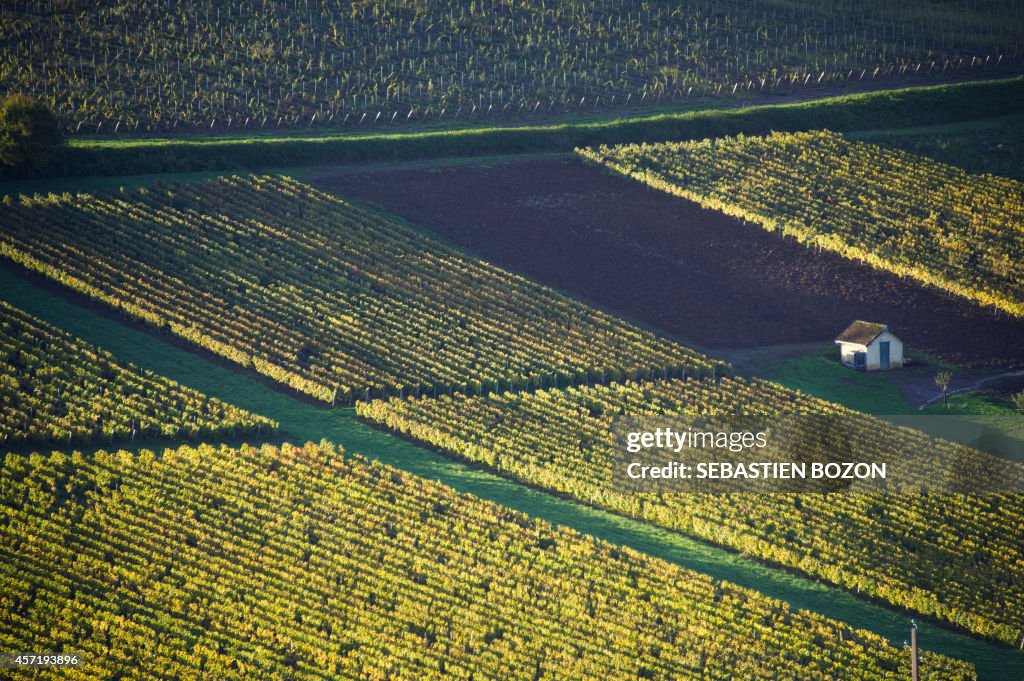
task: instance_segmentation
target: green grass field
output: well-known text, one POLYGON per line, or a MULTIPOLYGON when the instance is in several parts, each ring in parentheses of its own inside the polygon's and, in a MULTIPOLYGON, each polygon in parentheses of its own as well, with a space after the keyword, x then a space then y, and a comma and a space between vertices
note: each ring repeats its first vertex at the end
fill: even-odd
MULTIPOLYGON (((828 345, 797 358, 775 362, 764 372, 767 378, 797 390, 871 414, 907 414, 916 412, 916 408, 906 400, 888 372, 854 372, 840 363, 835 346, 828 345)), ((948 368, 945 364, 935 363, 943 368, 948 368)))
MULTIPOLYGON (((773 363, 766 372, 766 377, 783 384, 866 413, 877 414, 895 414, 918 413, 917 405, 911 404, 901 393, 895 381, 900 376, 899 372, 871 372, 853 371, 841 364, 834 346, 824 346, 797 358, 773 363)), ((1015 413, 1015 409, 1009 400, 996 395, 990 390, 983 389, 950 395, 948 408, 940 402, 928 406, 923 411, 927 414, 941 413, 979 415, 1003 415, 1015 413)), ((940 369, 957 372, 959 368, 910 348, 908 355, 914 358, 918 364, 904 371, 920 372, 927 369, 929 376, 940 369)), ((931 386, 937 393, 939 388, 931 386)))
POLYGON ((786 386, 869 414, 886 417, 906 417, 894 421, 923 430, 933 436, 962 441, 1019 461, 1024 461, 1024 414, 1018 413, 1006 395, 984 388, 949 395, 947 406, 940 400, 920 409, 909 401, 897 383, 906 376, 901 372, 915 372, 915 380, 938 394, 938 388, 928 383, 938 370, 949 370, 955 374, 959 369, 909 348, 908 355, 918 360, 919 364, 902 370, 886 372, 861 372, 851 370, 840 363, 835 346, 825 346, 800 357, 771 363, 762 373, 765 377, 786 386))

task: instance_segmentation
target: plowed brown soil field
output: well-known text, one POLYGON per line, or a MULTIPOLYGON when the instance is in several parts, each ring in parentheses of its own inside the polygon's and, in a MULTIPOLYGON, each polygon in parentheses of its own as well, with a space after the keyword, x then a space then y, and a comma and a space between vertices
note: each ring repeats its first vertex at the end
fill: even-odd
POLYGON ((831 340, 855 318, 886 323, 910 346, 964 366, 1024 366, 1024 322, 828 252, 818 252, 718 213, 568 157, 525 157, 499 161, 367 168, 320 172, 310 180, 339 194, 374 205, 439 234, 486 259, 556 287, 713 353, 715 349, 752 347, 831 340))

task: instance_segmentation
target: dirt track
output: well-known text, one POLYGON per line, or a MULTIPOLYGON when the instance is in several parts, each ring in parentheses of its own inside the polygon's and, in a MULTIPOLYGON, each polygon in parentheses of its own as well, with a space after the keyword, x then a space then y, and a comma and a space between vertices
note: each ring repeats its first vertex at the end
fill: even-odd
POLYGON ((500 162, 389 168, 319 173, 313 181, 340 194, 375 205, 440 234, 487 259, 574 294, 708 350, 829 341, 853 319, 886 322, 909 345, 965 366, 1024 366, 1024 322, 997 315, 943 293, 828 253, 819 253, 741 222, 570 158, 524 158, 500 162))

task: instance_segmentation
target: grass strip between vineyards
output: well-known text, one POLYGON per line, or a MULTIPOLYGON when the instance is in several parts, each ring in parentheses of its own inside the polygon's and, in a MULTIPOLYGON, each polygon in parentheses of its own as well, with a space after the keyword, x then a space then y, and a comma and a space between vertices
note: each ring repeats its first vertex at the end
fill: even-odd
POLYGON ((361 133, 329 133, 313 135, 165 138, 155 139, 73 140, 56 174, 80 176, 230 170, 367 161, 405 160, 464 155, 527 153, 542 151, 571 151, 574 147, 674 139, 697 139, 738 134, 762 134, 772 131, 797 131, 825 127, 838 131, 865 130, 890 127, 901 120, 918 125, 938 124, 1024 112, 1024 76, 1007 79, 859 93, 804 102, 645 116, 597 121, 536 126, 475 128, 448 131, 361 133))

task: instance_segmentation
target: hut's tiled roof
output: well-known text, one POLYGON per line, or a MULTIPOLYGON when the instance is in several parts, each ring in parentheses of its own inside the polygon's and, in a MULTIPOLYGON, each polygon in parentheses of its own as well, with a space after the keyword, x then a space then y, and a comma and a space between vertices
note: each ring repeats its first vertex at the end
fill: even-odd
POLYGON ((878 323, 874 323, 857 320, 844 330, 836 339, 836 343, 849 343, 866 346, 872 342, 877 336, 888 329, 886 325, 878 323))

